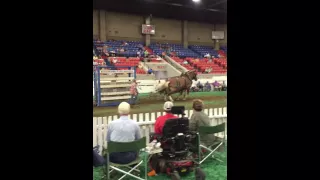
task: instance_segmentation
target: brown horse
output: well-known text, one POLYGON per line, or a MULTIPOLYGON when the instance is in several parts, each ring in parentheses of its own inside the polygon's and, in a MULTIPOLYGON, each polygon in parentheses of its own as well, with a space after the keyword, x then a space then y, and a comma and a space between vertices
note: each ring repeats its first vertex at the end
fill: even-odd
POLYGON ((198 81, 197 80, 197 74, 195 70, 191 70, 182 74, 180 77, 174 77, 170 78, 167 82, 163 84, 161 90, 158 92, 163 93, 164 93, 165 97, 164 101, 165 100, 166 101, 169 96, 169 101, 173 101, 171 94, 177 93, 180 92, 180 94, 177 98, 176 100, 178 100, 181 95, 183 94, 183 100, 186 100, 186 95, 188 94, 192 84, 192 80, 198 81))

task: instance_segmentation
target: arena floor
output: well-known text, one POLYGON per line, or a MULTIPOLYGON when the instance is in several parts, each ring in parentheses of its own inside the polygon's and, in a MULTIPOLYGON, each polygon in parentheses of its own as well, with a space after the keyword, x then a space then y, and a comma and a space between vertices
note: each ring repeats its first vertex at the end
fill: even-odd
MULTIPOLYGON (((227 152, 225 151, 224 152, 220 152, 214 153, 216 157, 223 161, 224 162, 220 162, 212 158, 208 158, 201 166, 202 170, 206 173, 206 179, 211 180, 226 180, 227 178, 227 152)), ((102 168, 94 168, 94 180, 100 180, 103 174, 103 172, 102 168)), ((148 179, 153 180, 170 180, 170 176, 169 178, 166 174, 162 174, 152 177, 148 177, 148 179)), ((181 178, 181 179, 186 180, 194 180, 195 176, 194 172, 192 172, 186 176, 182 177, 181 178)), ((119 173, 114 175, 110 178, 114 179, 117 179, 121 177, 122 175, 123 174, 119 173)), ((123 180, 135 179, 130 177, 123 178, 125 179, 123 180)))
MULTIPOLYGON (((205 104, 205 108, 213 108, 226 107, 227 105, 227 92, 223 91, 224 92, 217 91, 219 92, 198 92, 190 93, 186 100, 185 101, 181 100, 174 101, 174 105, 181 106, 185 106, 186 109, 192 109, 192 100, 197 98, 203 100, 205 104)), ((138 106, 133 106, 131 110, 131 114, 143 113, 152 112, 161 112, 163 111, 162 107, 164 103, 164 99, 158 99, 155 97, 149 97, 149 94, 140 94, 139 99, 138 106)), ((94 107, 93 110, 93 116, 96 117, 109 116, 113 115, 117 115, 117 107, 94 107)), ((176 95, 171 96, 174 98, 176 95)))

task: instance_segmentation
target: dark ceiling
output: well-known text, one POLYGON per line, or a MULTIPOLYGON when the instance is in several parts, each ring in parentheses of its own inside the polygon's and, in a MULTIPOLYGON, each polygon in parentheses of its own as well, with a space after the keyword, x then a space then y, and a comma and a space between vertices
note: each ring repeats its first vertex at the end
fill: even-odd
POLYGON ((158 17, 174 19, 194 21, 211 23, 218 24, 225 24, 227 21, 227 0, 203 0, 199 3, 196 3, 191 0, 93 0, 93 9, 103 9, 109 11, 138 14, 146 16, 152 14, 153 17, 158 17))

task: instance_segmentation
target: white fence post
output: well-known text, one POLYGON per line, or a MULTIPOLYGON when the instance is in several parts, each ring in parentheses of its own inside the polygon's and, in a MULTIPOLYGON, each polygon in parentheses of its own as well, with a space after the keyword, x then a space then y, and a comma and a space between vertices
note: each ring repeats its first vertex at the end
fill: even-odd
MULTIPOLYGON (((113 115, 115 116, 101 117, 93 117, 93 146, 100 145, 100 154, 102 151, 102 147, 106 147, 107 145, 106 141, 107 129, 108 125, 111 121, 119 119, 117 115, 113 115)), ((130 115, 131 118, 139 124, 141 131, 142 136, 146 136, 146 143, 150 142, 149 141, 149 136, 150 132, 154 132, 154 125, 156 118, 160 116, 166 112, 151 112, 153 113, 148 113, 142 114, 144 113, 134 114, 130 115)), ((227 136, 227 108, 225 107, 223 108, 205 109, 204 112, 208 115, 211 120, 211 124, 212 126, 217 125, 222 123, 226 123, 226 138, 227 136)), ((193 110, 185 110, 186 117, 190 118, 193 114, 193 110)), ((222 133, 218 135, 218 136, 222 136, 222 133)))
POLYGON ((93 147, 97 145, 98 144, 97 141, 97 118, 95 117, 93 117, 93 147))

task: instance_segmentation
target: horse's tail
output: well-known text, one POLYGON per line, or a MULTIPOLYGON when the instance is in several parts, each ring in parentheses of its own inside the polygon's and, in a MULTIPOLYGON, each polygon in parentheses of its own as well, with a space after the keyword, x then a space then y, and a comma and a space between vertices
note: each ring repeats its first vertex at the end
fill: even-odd
POLYGON ((163 83, 158 84, 155 89, 157 91, 155 92, 160 92, 167 88, 167 82, 163 82, 163 83))

